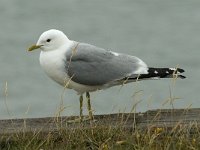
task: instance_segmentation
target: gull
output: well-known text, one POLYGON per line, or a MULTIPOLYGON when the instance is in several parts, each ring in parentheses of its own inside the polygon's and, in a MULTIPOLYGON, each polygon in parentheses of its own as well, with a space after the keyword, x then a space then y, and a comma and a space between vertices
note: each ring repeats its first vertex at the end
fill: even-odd
POLYGON ((180 74, 184 72, 184 70, 180 68, 160 68, 148 67, 145 62, 138 57, 106 50, 87 43, 83 43, 71 40, 61 31, 55 29, 51 29, 42 33, 39 38, 36 44, 30 47, 27 51, 32 51, 37 49, 41 49, 40 56, 40 64, 48 76, 55 81, 61 85, 67 88, 75 90, 80 96, 80 119, 82 122, 83 118, 82 108, 83 106, 83 94, 86 93, 87 105, 90 120, 94 119, 90 102, 90 92, 105 89, 110 87, 124 84, 137 81, 150 79, 171 78, 180 78, 184 79, 186 77, 180 74))

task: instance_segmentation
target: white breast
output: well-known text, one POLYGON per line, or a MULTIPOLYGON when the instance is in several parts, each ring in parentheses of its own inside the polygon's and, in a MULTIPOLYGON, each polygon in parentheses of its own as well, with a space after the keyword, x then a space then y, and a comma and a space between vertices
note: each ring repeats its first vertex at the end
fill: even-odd
POLYGON ((42 67, 48 76, 58 83, 62 85, 64 85, 65 81, 67 81, 69 78, 66 72, 65 71, 65 62, 66 58, 64 52, 65 51, 58 51, 54 50, 56 51, 41 51, 40 56, 40 63, 42 67))

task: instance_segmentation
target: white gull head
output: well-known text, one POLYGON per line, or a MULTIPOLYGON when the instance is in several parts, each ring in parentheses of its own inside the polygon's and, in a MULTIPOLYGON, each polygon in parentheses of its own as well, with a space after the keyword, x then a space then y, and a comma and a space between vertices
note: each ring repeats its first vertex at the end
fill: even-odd
POLYGON ((70 41, 66 35, 61 31, 55 29, 52 29, 48 30, 42 33, 38 40, 36 45, 39 46, 42 51, 50 51, 59 49, 64 46, 68 46, 66 45, 70 43, 70 41))
POLYGON ((65 56, 66 51, 70 50, 72 45, 73 45, 73 41, 69 40, 65 34, 61 31, 54 29, 50 29, 52 30, 48 30, 42 33, 39 38, 36 45, 29 49, 30 50, 38 49, 39 48, 41 49, 40 58, 40 64, 49 77, 51 78, 58 83, 62 85, 64 85, 66 80, 68 79, 68 76, 65 70, 66 54, 65 56))

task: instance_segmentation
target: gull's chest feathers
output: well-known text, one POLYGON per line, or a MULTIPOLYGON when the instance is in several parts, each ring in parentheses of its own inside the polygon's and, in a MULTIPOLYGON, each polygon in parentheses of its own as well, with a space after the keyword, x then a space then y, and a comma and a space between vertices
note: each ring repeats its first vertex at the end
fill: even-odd
POLYGON ((69 79, 68 78, 67 73, 65 71, 65 60, 66 58, 64 52, 54 51, 49 51, 45 52, 41 51, 40 56, 40 63, 42 67, 48 76, 54 80, 55 81, 62 85, 64 85, 65 80, 69 79))
POLYGON ((89 86, 80 84, 72 81, 68 75, 65 67, 67 65, 64 63, 68 62, 66 60, 66 52, 68 51, 49 51, 45 52, 41 51, 40 56, 40 63, 42 67, 48 76, 52 79, 58 83, 63 86, 66 86, 66 82, 67 84, 67 88, 73 89, 79 93, 77 94, 81 94, 87 91, 94 91, 101 88, 98 86, 89 86), (71 82, 68 82, 69 81, 71 82))

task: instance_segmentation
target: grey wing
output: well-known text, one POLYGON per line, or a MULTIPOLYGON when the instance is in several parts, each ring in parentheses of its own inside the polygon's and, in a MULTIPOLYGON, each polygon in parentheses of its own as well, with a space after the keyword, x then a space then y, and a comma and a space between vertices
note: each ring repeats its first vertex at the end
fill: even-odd
POLYGON ((82 43, 78 43, 76 47, 66 54, 67 56, 66 70, 68 75, 72 78, 73 81, 78 83, 81 84, 94 86, 107 84, 107 83, 122 79, 129 76, 129 75, 133 76, 133 73, 138 71, 137 70, 139 69, 141 60, 136 57, 127 55, 119 54, 119 56, 114 55, 114 53, 110 51, 105 50, 101 48, 96 47, 92 45, 82 43))

